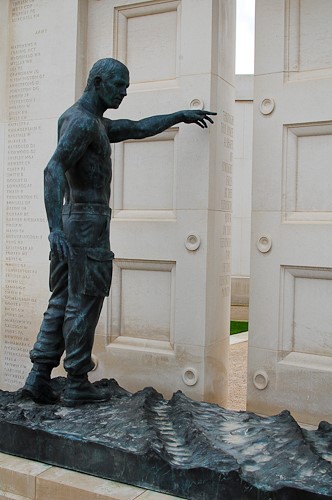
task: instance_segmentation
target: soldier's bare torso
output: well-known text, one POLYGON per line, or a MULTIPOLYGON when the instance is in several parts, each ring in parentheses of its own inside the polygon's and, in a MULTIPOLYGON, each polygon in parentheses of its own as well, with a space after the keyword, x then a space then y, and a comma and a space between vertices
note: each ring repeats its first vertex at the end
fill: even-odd
POLYGON ((66 176, 68 187, 66 190, 66 202, 77 203, 109 204, 110 194, 110 184, 112 176, 111 148, 109 139, 102 119, 91 113, 79 103, 76 103, 70 108, 60 117, 58 129, 59 135, 59 143, 66 140, 67 136, 75 133, 75 128, 78 135, 83 135, 86 145, 86 149, 78 160, 66 170, 66 176))

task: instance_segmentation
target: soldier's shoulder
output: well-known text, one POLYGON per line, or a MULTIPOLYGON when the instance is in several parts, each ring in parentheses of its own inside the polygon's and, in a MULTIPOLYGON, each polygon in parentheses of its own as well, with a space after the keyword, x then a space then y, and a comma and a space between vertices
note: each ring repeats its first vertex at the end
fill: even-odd
POLYGON ((60 129, 65 128, 77 128, 81 130, 85 130, 89 132, 95 132, 98 128, 98 118, 90 113, 81 106, 76 103, 69 108, 60 116, 59 121, 59 125, 60 129))

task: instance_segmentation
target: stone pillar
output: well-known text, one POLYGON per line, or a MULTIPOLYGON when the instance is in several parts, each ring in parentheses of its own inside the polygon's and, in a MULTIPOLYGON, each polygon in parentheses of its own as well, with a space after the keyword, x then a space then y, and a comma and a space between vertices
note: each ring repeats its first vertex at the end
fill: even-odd
POLYGON ((21 386, 30 368, 29 351, 33 344, 49 297, 48 284, 48 229, 43 201, 43 171, 56 146, 58 116, 74 102, 77 77, 78 38, 77 33, 79 2, 62 0, 56 2, 32 0, 1 0, 1 43, 0 47, 1 81, 1 150, 0 161, 3 190, 1 205, 2 236, 1 261, 1 344, 0 384, 2 389, 14 389, 21 386))
POLYGON ((332 286, 331 233, 332 211, 331 167, 332 147, 332 52, 331 39, 332 3, 328 0, 309 1, 305 0, 257 0, 256 5, 256 52, 255 73, 252 236, 248 390, 248 410, 264 414, 273 414, 287 408, 299 421, 313 423, 323 420, 331 420, 332 410, 332 311, 331 306, 332 286))

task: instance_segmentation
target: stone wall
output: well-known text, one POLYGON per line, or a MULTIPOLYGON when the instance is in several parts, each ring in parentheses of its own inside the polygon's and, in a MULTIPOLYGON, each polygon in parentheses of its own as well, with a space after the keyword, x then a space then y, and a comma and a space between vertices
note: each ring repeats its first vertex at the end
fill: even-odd
POLYGON ((4 180, 1 210, 4 237, 1 256, 1 357, 0 384, 2 389, 16 389, 22 384, 30 367, 28 352, 34 342, 48 298, 48 231, 43 202, 43 170, 56 145, 57 117, 80 96, 89 69, 95 60, 104 57, 116 57, 128 65, 131 73, 131 85, 126 99, 118 112, 106 114, 113 118, 127 117, 133 119, 193 107, 218 110, 216 124, 203 132, 199 127, 181 124, 150 140, 120 144, 113 147, 112 221, 111 240, 116 257, 111 298, 105 303, 97 331, 94 354, 98 366, 90 378, 115 377, 124 386, 133 391, 152 384, 167 396, 179 388, 194 398, 223 402, 227 393, 227 363, 231 259, 231 183, 233 154, 235 5, 233 0, 180 0, 137 2, 126 0, 120 5, 112 0, 0 0, 2 41, 0 59, 4 76, 1 91, 1 172, 4 180))
POLYGON ((332 406, 332 318, 331 306, 332 286, 331 232, 332 212, 331 162, 332 152, 332 47, 331 43, 332 3, 328 0, 306 1, 257 0, 256 5, 256 42, 254 118, 253 176, 250 314, 248 387, 248 409, 262 414, 273 414, 287 407, 299 421, 316 423, 320 420, 331 420, 332 406))

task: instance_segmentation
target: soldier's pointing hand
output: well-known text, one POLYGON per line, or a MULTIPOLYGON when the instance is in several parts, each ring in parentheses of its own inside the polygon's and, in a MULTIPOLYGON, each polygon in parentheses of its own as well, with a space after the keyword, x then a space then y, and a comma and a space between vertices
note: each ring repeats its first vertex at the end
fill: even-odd
POLYGON ((212 115, 213 116, 218 114, 215 112, 204 110, 186 110, 188 111, 184 111, 184 115, 183 122, 188 124, 193 123, 197 124, 198 125, 202 128, 206 128, 208 127, 208 123, 206 122, 210 122, 212 125, 214 122, 210 116, 212 115))

